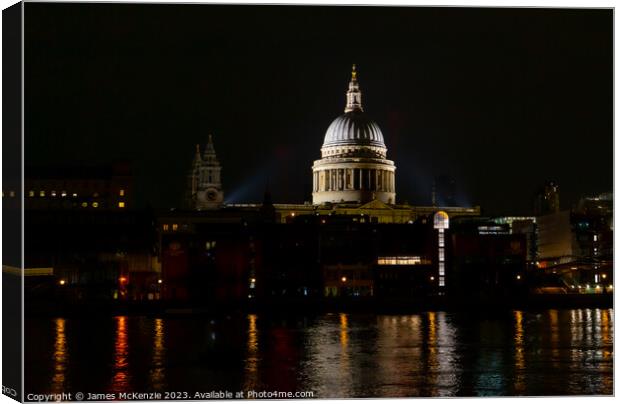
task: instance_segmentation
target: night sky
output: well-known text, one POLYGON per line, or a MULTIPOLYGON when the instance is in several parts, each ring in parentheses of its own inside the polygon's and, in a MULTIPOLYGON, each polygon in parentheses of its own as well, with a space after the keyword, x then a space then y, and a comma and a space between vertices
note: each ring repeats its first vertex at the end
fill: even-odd
POLYGON ((548 179, 559 182, 562 208, 569 208, 579 197, 613 189, 613 131, 612 10, 256 6, 92 4, 76 5, 26 3, 25 131, 27 164, 103 164, 129 160, 134 170, 137 203, 162 208, 180 205, 196 143, 204 145, 211 132, 222 167, 227 202, 260 202, 267 183, 276 202, 299 203, 310 199, 312 161, 319 158, 324 134, 331 121, 343 112, 351 64, 357 63, 365 110, 383 130, 389 157, 397 166, 397 201, 429 205, 433 176, 450 175, 458 184, 457 201, 465 205, 481 205, 485 214, 531 214, 533 193, 548 179))

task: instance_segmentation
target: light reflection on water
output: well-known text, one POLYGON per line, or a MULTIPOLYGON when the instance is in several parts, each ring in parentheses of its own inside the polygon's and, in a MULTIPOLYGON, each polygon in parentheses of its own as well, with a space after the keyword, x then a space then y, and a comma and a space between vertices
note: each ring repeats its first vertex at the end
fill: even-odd
POLYGON ((247 316, 248 321, 247 340, 247 350, 245 364, 245 379, 244 390, 253 390, 257 389, 259 384, 258 379, 258 360, 259 362, 258 354, 259 350, 257 325, 256 324, 257 317, 254 313, 247 316))
POLYGON ((515 378, 514 376, 514 389, 515 395, 521 395, 525 390, 525 376, 524 374, 526 370, 525 365, 524 340, 523 323, 523 312, 519 310, 514 311, 515 320, 514 343, 515 378))
POLYGON ((318 397, 381 397, 600 394, 613 394, 613 309, 579 309, 578 310, 514 311, 501 314, 430 312, 408 315, 371 315, 340 313, 311 316, 294 316, 282 317, 252 314, 243 317, 210 319, 205 317, 156 318, 120 316, 98 322, 75 319, 27 319, 26 329, 50 331, 27 333, 26 364, 47 371, 26 372, 27 392, 60 392, 69 389, 95 391, 159 391, 175 389, 206 392, 212 389, 249 390, 274 389, 288 391, 311 390, 318 397), (79 360, 78 348, 85 345, 98 353, 87 360, 79 360), (90 372, 91 367, 109 371, 90 372), (49 355, 40 355, 47 348, 49 355))
POLYGON ((68 358, 67 345, 65 330, 66 319, 59 318, 54 320, 55 334, 53 357, 53 373, 51 387, 51 393, 60 393, 66 390, 65 380, 66 366, 68 358))
POLYGON ((127 326, 128 318, 125 316, 116 317, 116 329, 114 347, 113 367, 114 371, 109 390, 113 392, 124 392, 131 391, 129 367, 129 345, 127 331, 127 326))
POLYGON ((163 319, 158 318, 154 320, 153 341, 152 368, 150 372, 150 383, 153 389, 154 390, 159 391, 164 390, 166 386, 165 379, 165 345, 164 340, 165 334, 164 323, 163 319))

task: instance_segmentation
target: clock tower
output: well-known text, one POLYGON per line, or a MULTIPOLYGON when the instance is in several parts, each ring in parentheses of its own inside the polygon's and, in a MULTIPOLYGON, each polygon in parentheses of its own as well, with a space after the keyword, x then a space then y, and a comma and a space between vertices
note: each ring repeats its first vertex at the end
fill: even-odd
POLYGON ((217 158, 213 143, 212 135, 209 135, 207 144, 203 154, 201 156, 200 146, 196 144, 196 153, 192 167, 188 176, 188 196, 187 200, 189 208, 197 210, 207 210, 220 208, 223 204, 224 197, 221 180, 221 166, 217 158))

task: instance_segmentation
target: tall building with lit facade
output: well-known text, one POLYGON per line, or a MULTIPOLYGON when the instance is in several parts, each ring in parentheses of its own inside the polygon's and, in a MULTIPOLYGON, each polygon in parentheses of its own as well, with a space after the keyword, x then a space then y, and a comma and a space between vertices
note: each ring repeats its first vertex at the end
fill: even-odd
POLYGON ((220 208, 223 203, 224 195, 222 187, 221 174, 222 168, 217 157, 213 143, 212 135, 209 135, 207 144, 203 153, 201 155, 200 145, 196 145, 196 151, 192 166, 187 177, 187 189, 186 204, 190 209, 201 210, 207 210, 220 208))
POLYGON ((345 202, 366 203, 376 199, 388 204, 396 204, 395 164, 387 158, 387 150, 382 132, 376 123, 369 118, 363 110, 362 95, 357 78, 356 66, 353 65, 352 76, 346 96, 346 106, 343 114, 336 118, 328 127, 321 150, 321 159, 315 161, 312 167, 313 175, 313 187, 312 200, 314 205, 345 202))

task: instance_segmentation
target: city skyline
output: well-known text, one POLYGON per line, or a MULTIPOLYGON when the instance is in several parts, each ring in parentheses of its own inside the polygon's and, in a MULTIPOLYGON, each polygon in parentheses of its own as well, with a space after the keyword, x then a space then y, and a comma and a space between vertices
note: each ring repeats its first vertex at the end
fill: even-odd
POLYGON ((222 165, 223 185, 227 202, 260 202, 267 183, 275 201, 299 203, 309 199, 312 185, 311 163, 317 159, 329 123, 343 111, 351 63, 357 63, 366 112, 382 129, 390 157, 397 163, 397 203, 430 205, 433 178, 442 175, 454 177, 458 186, 456 200, 461 205, 480 205, 487 214, 530 214, 535 191, 549 179, 559 183, 561 208, 569 208, 579 197, 613 190, 611 14, 606 10, 409 8, 269 6, 160 5, 143 8, 137 5, 59 5, 31 4, 25 10, 33 23, 26 26, 26 58, 32 60, 26 72, 26 164, 106 164, 117 160, 130 161, 136 174, 136 202, 162 208, 180 206, 196 143, 203 145, 211 133, 222 165))
POLYGON ((344 399, 351 398, 609 396, 614 395, 615 290, 613 165, 613 9, 176 4, 120 3, 50 3, 25 1, 3 9, 3 169, 3 359, 3 394, 15 400, 197 400, 231 398, 344 399))

